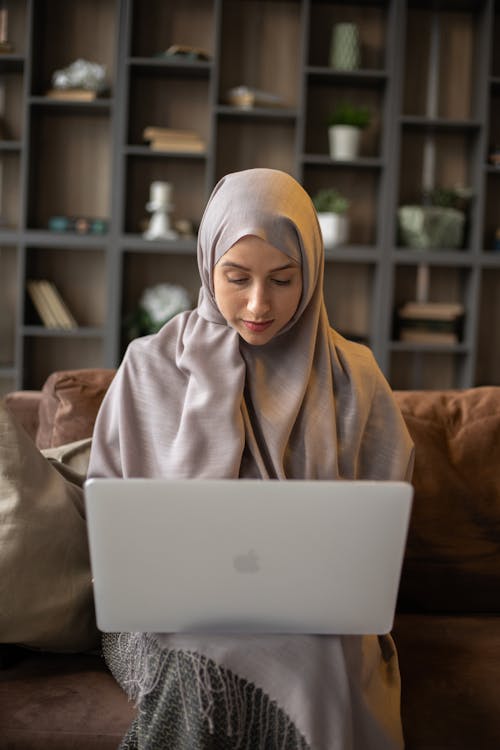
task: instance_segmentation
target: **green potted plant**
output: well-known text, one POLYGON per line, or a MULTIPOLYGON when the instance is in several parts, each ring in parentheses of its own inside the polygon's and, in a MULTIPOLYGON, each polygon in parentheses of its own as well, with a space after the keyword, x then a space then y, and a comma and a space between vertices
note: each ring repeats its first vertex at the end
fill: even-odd
POLYGON ((429 250, 436 249, 457 249, 463 246, 466 213, 472 194, 471 189, 460 187, 439 187, 423 192, 421 204, 402 205, 398 208, 398 223, 401 243, 405 246, 417 249, 429 250))
POLYGON ((361 131, 369 125, 371 121, 371 112, 366 108, 357 106, 347 103, 340 103, 327 119, 328 129, 330 153, 331 158, 337 160, 351 160, 357 158, 359 152, 361 136, 361 131))
POLYGON ((325 248, 331 248, 346 243, 348 239, 349 222, 347 213, 350 203, 336 188, 323 188, 316 192, 312 200, 317 213, 325 248))

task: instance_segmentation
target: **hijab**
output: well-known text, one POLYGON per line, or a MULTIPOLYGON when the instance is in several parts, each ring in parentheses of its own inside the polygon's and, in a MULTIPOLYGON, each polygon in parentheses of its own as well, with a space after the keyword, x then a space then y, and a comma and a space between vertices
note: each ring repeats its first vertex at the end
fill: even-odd
POLYGON ((135 476, 181 478, 226 478, 249 477, 267 479, 404 478, 410 475, 413 447, 389 387, 368 348, 346 340, 330 327, 323 297, 324 248, 315 209, 306 191, 287 173, 262 167, 230 174, 221 179, 210 196, 199 228, 197 254, 201 284, 197 308, 174 317, 157 334, 132 341, 101 407, 95 427, 90 469, 91 476, 135 476), (257 346, 246 343, 221 315, 214 294, 213 273, 215 265, 238 240, 250 234, 266 241, 301 265, 303 285, 299 306, 288 324, 266 344, 257 346))

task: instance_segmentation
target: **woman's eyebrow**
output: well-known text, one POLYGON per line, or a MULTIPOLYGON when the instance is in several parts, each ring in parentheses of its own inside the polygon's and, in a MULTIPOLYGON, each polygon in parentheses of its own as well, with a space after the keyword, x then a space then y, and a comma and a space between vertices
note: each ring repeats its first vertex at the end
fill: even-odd
MULTIPOLYGON (((235 268, 244 271, 250 272, 251 269, 237 263, 229 261, 225 261, 220 265, 223 267, 235 268)), ((299 268, 298 264, 292 262, 273 269, 270 269, 269 273, 275 273, 284 270, 290 269, 299 268)))

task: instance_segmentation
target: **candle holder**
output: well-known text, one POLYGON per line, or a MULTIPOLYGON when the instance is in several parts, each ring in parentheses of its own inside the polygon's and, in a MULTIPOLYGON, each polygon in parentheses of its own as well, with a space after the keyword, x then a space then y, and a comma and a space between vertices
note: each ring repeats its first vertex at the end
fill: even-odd
POLYGON ((170 227, 170 214, 174 207, 171 201, 172 189, 172 184, 165 182, 156 181, 151 183, 150 190, 150 199, 146 206, 147 211, 151 213, 148 229, 143 234, 144 238, 150 240, 158 239, 167 240, 178 239, 178 233, 170 227))

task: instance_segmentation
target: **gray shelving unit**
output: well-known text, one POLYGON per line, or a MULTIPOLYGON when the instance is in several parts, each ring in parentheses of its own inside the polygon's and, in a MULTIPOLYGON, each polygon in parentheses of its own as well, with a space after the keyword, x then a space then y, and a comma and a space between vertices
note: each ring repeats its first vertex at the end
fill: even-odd
POLYGON ((488 159, 491 148, 500 143, 500 53, 493 43, 500 33, 499 0, 444 0, 430 3, 410 0, 369 0, 354 2, 315 0, 186 0, 177 4, 157 0, 22 0, 9 4, 9 33, 15 50, 0 57, 0 178, 0 391, 39 387, 53 369, 118 365, 127 342, 122 320, 135 308, 144 287, 162 281, 184 284, 195 301, 198 285, 195 238, 163 242, 145 240, 142 236, 151 181, 168 180, 174 187, 175 218, 189 218, 196 227, 212 187, 225 172, 259 165, 289 170, 312 195, 321 187, 336 186, 351 200, 350 244, 326 251, 325 295, 332 325, 368 344, 394 388, 445 388, 500 383, 500 350, 495 339, 500 323, 500 253, 492 251, 496 227, 500 225, 500 171, 488 159), (414 251, 398 245, 397 206, 416 198, 423 185, 425 168, 437 185, 459 179, 473 188, 474 196, 463 250, 414 251), (394 308, 423 288, 432 300, 463 302, 466 312, 463 340, 454 345, 412 344, 394 340, 394 308), (339 99, 366 103, 375 112, 358 160, 341 164, 328 157, 326 115, 339 99), (91 102, 60 102, 46 98, 52 71, 82 57, 106 64, 111 84, 111 96, 91 102), (50 278, 58 287, 80 325, 72 331, 50 330, 42 325, 25 292, 28 278, 50 278), (204 154, 152 152, 141 138, 146 125, 197 129, 208 144, 204 154), (358 23, 362 45, 362 66, 356 71, 334 71, 328 64, 331 29, 339 20, 358 23), (47 228, 48 217, 56 214, 101 215, 109 221, 108 233, 98 236, 51 232, 47 228), (226 103, 227 89, 244 84, 281 95, 284 107, 240 109, 226 103), (157 55, 172 44, 187 44, 208 50, 211 60, 194 62, 157 55))

